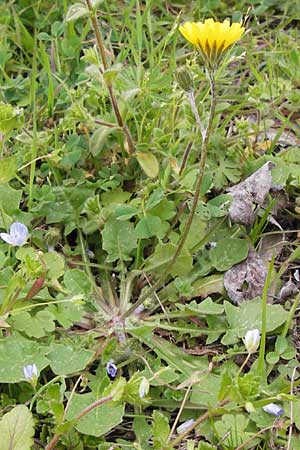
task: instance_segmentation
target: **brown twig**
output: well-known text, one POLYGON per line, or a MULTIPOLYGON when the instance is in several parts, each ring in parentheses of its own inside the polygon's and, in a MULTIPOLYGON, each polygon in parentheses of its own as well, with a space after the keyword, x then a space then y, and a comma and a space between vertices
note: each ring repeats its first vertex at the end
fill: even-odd
POLYGON ((109 128, 118 128, 120 127, 116 124, 104 121, 99 119, 95 119, 95 123, 105 126, 109 128))
POLYGON ((180 177, 185 167, 191 150, 193 142, 194 141, 190 140, 187 145, 184 152, 182 161, 180 167, 179 171, 179 175, 180 177))
MULTIPOLYGON (((101 398, 97 400, 79 412, 75 419, 77 421, 97 407, 113 399, 113 395, 111 394, 109 395, 101 398)), ((62 434, 55 434, 49 443, 46 447, 45 450, 52 450, 54 449, 62 434)))
MULTIPOLYGON (((123 131, 126 136, 128 145, 128 151, 131 155, 135 150, 135 146, 130 132, 121 115, 120 109, 116 98, 114 92, 113 87, 111 83, 106 81, 106 85, 109 93, 111 103, 117 122, 119 126, 123 131)), ((100 72, 103 76, 103 74, 109 67, 103 42, 99 28, 95 9, 92 4, 90 0, 86 0, 87 6, 90 12, 90 18, 94 31, 97 45, 100 56, 103 64, 104 72, 100 66, 99 68, 100 72)))

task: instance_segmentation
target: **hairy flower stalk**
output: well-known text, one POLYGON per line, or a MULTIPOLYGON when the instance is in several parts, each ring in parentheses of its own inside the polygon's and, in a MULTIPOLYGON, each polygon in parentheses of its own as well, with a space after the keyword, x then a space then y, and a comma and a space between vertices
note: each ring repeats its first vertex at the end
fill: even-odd
MULTIPOLYGON (((202 126, 199 123, 198 118, 198 114, 195 114, 195 119, 200 129, 202 137, 202 146, 198 174, 196 182, 194 195, 192 204, 191 209, 186 222, 184 230, 179 242, 175 253, 169 265, 168 270, 172 267, 184 246, 186 240, 193 220, 199 199, 200 193, 204 172, 207 155, 208 145, 212 129, 213 120, 215 113, 216 103, 217 101, 216 96, 216 92, 215 79, 214 72, 209 70, 208 75, 210 83, 211 95, 211 102, 207 127, 203 130, 202 126)), ((192 108, 193 112, 195 113, 194 108, 192 108)))

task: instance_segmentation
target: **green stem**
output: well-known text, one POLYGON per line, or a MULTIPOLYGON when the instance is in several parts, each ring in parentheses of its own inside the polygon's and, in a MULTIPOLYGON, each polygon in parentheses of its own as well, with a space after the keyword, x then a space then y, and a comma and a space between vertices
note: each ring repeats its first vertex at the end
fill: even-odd
MULTIPOLYGON (((195 191, 192 206, 189 215, 185 224, 185 227, 175 252, 171 260, 165 269, 163 274, 144 295, 143 295, 121 316, 122 320, 131 315, 131 313, 162 285, 170 271, 180 254, 183 248, 189 233, 196 210, 199 199, 207 155, 209 139, 210 139, 217 100, 216 97, 216 90, 214 73, 210 71, 208 75, 210 83, 211 95, 211 102, 207 127, 204 132, 200 126, 199 126, 202 139, 202 148, 197 179, 196 182, 195 191)), ((198 126, 198 117, 195 117, 198 126)))
POLYGON ((288 332, 292 321, 299 304, 300 298, 300 292, 299 292, 292 304, 288 317, 286 321, 285 326, 281 334, 282 337, 286 337, 286 336, 288 332))
MULTIPOLYGON (((129 155, 135 152, 135 146, 130 132, 121 115, 120 109, 111 84, 107 83, 106 84, 109 93, 111 104, 114 111, 115 115, 118 125, 122 128, 125 135, 127 139, 129 155)), ((90 12, 90 17, 94 31, 98 48, 104 69, 105 72, 109 67, 106 56, 105 49, 100 31, 98 25, 96 11, 92 4, 91 0, 86 0, 87 6, 90 12)), ((100 71, 103 75, 102 69, 100 67, 100 71)))
POLYGON ((249 359, 251 355, 251 353, 248 353, 248 354, 241 366, 238 372, 238 376, 240 375, 243 370, 243 369, 249 360, 249 359))
POLYGON ((274 258, 274 254, 270 263, 266 280, 264 286, 262 296, 262 324, 261 337, 259 353, 258 361, 257 366, 257 374, 262 377, 264 375, 265 367, 265 359, 266 337, 266 331, 267 325, 266 327, 267 309, 267 301, 268 289, 270 285, 273 271, 275 256, 274 258))
POLYGON ((1 133, 0 134, 0 140, 1 152, 0 159, 3 159, 4 158, 5 148, 5 135, 1 133))
POLYGON ((60 375, 58 375, 51 380, 40 388, 35 394, 32 399, 30 403, 29 410, 32 411, 33 406, 36 400, 41 394, 41 393, 45 391, 49 386, 57 381, 61 380, 63 383, 64 377, 60 375))

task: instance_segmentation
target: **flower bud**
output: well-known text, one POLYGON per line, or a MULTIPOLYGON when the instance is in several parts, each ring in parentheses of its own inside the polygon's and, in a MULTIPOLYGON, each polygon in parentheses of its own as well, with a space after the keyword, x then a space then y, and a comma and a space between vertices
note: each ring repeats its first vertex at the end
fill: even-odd
POLYGON ((179 85, 184 91, 189 92, 193 90, 193 78, 191 72, 185 67, 180 67, 182 68, 177 69, 175 76, 177 81, 179 85))
POLYGON ((60 230, 57 228, 49 228, 45 235, 45 240, 48 247, 48 251, 54 251, 55 246, 57 245, 60 239, 60 230))
POLYGON ((37 278, 30 289, 25 298, 26 301, 30 300, 38 294, 43 287, 45 280, 44 276, 37 278))
POLYGON ((145 377, 143 377, 139 387, 139 397, 142 398, 143 398, 148 394, 149 390, 150 387, 149 382, 145 377))
POLYGON ((23 367, 23 370, 24 376, 26 380, 27 381, 34 386, 36 385, 38 377, 38 370, 36 365, 34 364, 30 365, 28 365, 23 367))
POLYGON ((254 403, 248 402, 245 403, 245 408, 248 413, 252 413, 255 412, 255 408, 253 404, 254 403))
POLYGON ((260 333, 258 329, 253 329, 255 330, 251 330, 247 331, 246 336, 245 334, 244 342, 246 349, 248 353, 254 353, 258 349, 260 341, 260 333))

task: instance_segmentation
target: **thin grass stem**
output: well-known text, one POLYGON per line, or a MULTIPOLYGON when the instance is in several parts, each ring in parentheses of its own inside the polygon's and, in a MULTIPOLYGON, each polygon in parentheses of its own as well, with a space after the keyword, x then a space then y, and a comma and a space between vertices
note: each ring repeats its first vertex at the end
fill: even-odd
POLYGON ((261 337, 259 353, 258 361, 257 366, 257 375, 263 377, 265 368, 265 358, 266 342, 267 322, 266 324, 267 316, 267 303, 268 289, 270 285, 272 277, 275 257, 273 256, 269 266, 267 275, 263 290, 262 297, 262 322, 261 337))

